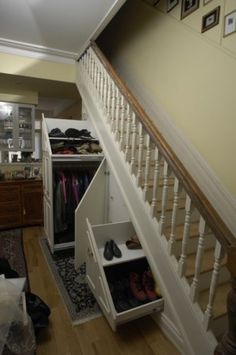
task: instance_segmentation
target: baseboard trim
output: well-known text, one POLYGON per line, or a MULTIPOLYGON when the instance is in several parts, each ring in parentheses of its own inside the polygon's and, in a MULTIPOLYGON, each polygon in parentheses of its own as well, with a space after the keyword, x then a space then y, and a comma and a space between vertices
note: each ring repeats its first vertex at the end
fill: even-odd
POLYGON ((173 323, 165 314, 166 313, 161 313, 157 314, 153 314, 152 317, 155 322, 161 329, 168 339, 171 341, 181 354, 185 353, 184 352, 184 346, 182 338, 180 334, 173 323))
POLYGON ((133 78, 128 70, 127 71, 116 66, 119 72, 126 81, 130 89, 143 107, 151 119, 157 124, 160 131, 181 161, 183 161, 185 166, 203 192, 234 235, 236 238, 236 227, 235 223, 236 209, 236 201, 219 179, 209 165, 196 149, 179 130, 169 116, 161 107, 157 100, 151 97, 151 95, 133 78))

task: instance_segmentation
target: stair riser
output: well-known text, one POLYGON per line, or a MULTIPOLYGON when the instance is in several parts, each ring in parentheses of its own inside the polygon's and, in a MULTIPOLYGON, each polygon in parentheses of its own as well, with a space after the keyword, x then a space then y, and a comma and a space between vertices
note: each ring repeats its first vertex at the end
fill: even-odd
MULTIPOLYGON (((153 198, 153 188, 151 187, 149 187, 146 197, 147 201, 151 202, 153 198)), ((168 189, 167 196, 168 200, 172 200, 173 202, 173 196, 174 198, 173 191, 173 184, 171 187, 170 185, 168 189)), ((157 191, 157 195, 156 197, 158 201, 161 201, 162 197, 163 189, 163 185, 159 187, 157 191)), ((182 198, 182 200, 185 196, 185 192, 183 191, 180 195, 179 193, 179 198, 182 198)))
MULTIPOLYGON (((185 218, 186 214, 184 209, 179 209, 181 210, 178 210, 176 218, 176 225, 180 224, 184 224, 185 220, 185 218)), ((172 212, 173 211, 166 211, 165 216, 165 226, 167 227, 171 226, 172 212)), ((191 222, 198 222, 200 217, 198 211, 195 210, 192 214, 191 218, 191 222)), ((157 219, 159 222, 160 218, 160 213, 161 212, 157 213, 157 219)))
MULTIPOLYGON (((199 238, 197 237, 193 237, 195 238, 189 238, 187 249, 187 254, 197 253, 197 250, 199 238)), ((208 235, 205 242, 205 249, 209 249, 215 247, 216 240, 214 236, 215 235, 208 235)), ((177 257, 179 257, 181 253, 182 245, 182 240, 177 240, 174 245, 173 248, 173 254, 177 257)))
MULTIPOLYGON (((212 273, 212 269, 211 271, 202 273, 200 276, 199 289, 199 291, 201 291, 209 289, 210 281, 211 283, 212 273)), ((230 275, 226 267, 227 266, 223 266, 220 270, 218 284, 221 284, 226 282, 230 280, 230 275)), ((191 277, 187 278, 188 283, 191 285, 193 278, 194 277, 191 277)))

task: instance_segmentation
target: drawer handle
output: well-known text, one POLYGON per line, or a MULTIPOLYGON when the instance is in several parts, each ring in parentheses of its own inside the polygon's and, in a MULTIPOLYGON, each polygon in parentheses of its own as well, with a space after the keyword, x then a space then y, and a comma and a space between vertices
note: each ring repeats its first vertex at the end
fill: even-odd
POLYGON ((23 215, 26 215, 26 211, 27 210, 23 209, 23 215))

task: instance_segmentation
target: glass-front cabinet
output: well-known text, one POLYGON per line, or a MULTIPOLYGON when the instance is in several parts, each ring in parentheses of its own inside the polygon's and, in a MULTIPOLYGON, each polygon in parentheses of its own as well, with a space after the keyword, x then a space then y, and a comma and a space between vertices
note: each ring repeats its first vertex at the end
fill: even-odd
POLYGON ((0 151, 34 151, 34 106, 28 105, 17 104, 2 102, 0 102, 0 151))

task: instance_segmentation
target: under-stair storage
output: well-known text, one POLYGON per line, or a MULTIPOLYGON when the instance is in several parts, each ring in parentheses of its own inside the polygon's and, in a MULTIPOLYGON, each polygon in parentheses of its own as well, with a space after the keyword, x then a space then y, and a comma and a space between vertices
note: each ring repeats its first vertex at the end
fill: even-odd
POLYGON ((43 118, 43 171, 44 193, 44 228, 51 250, 68 248, 74 246, 75 227, 75 210, 80 204, 103 158, 102 151, 99 142, 91 125, 86 119, 81 121, 43 118))
POLYGON ((106 318, 114 331, 116 327, 121 324, 154 312, 159 312, 163 310, 164 302, 157 290, 147 261, 142 248, 138 249, 129 249, 127 246, 128 242, 137 238, 133 225, 130 221, 97 225, 91 225, 87 218, 87 245, 86 274, 89 285, 106 318), (121 257, 113 256, 111 260, 107 260, 104 256, 104 247, 109 240, 113 240, 121 252, 121 257))

